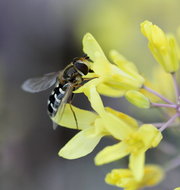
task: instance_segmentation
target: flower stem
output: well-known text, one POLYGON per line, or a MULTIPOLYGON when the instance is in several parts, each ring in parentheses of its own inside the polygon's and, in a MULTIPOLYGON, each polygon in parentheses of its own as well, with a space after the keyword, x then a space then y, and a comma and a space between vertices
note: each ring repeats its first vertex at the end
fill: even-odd
POLYGON ((179 95, 180 95, 179 91, 179 87, 178 86, 176 77, 175 73, 173 73, 171 74, 173 79, 174 87, 175 90, 177 103, 179 103, 179 95))
POLYGON ((148 123, 153 125, 157 128, 161 128, 164 123, 165 122, 161 122, 157 123, 148 123))
POLYGON ((159 130, 162 132, 165 128, 166 129, 172 122, 173 124, 173 122, 179 115, 179 113, 177 113, 174 115, 163 125, 162 126, 159 130))
POLYGON ((159 107, 163 107, 172 108, 176 108, 178 106, 170 104, 165 104, 155 103, 151 103, 152 106, 159 107))
POLYGON ((148 88, 147 86, 143 86, 143 88, 147 90, 149 92, 155 95, 161 99, 165 102, 169 104, 171 104, 176 105, 168 99, 163 96, 157 92, 152 89, 148 88))

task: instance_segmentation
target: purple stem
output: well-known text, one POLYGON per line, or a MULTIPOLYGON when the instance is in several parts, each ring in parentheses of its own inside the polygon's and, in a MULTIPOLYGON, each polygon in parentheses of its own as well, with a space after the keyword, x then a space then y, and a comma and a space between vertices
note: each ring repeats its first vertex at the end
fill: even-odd
POLYGON ((159 130, 162 132, 165 128, 166 129, 172 122, 173 124, 173 122, 180 114, 178 113, 177 113, 174 115, 163 125, 162 126, 159 130))
POLYGON ((179 95, 180 95, 177 81, 175 73, 170 74, 172 75, 174 86, 175 91, 176 95, 176 99, 178 103, 179 101, 179 95))
POLYGON ((149 92, 157 96, 164 101, 169 104, 171 104, 175 105, 175 104, 163 96, 157 92, 145 86, 142 87, 145 89, 149 92))
POLYGON ((173 108, 177 108, 177 105, 167 104, 153 103, 151 103, 152 106, 159 107, 164 107, 173 108))
POLYGON ((163 124, 164 126, 164 123, 162 122, 158 122, 160 123, 150 123, 153 125, 158 128, 162 127, 163 124))

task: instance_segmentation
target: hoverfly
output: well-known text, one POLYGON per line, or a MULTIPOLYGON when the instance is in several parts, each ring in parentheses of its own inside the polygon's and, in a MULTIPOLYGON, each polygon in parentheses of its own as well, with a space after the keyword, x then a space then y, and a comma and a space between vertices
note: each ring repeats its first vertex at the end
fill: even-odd
MULTIPOLYGON (((55 87, 50 96, 49 96, 47 108, 49 116, 54 117, 58 111, 60 114, 59 118, 60 116, 61 118, 65 107, 65 103, 69 102, 71 103, 73 95, 73 91, 77 88, 83 84, 81 83, 85 80, 81 76, 87 75, 90 69, 89 68, 89 61, 91 61, 87 55, 83 55, 85 56, 74 58, 73 60, 64 70, 56 72, 45 74, 44 76, 36 78, 32 78, 25 81, 22 85, 22 89, 25 91, 32 93, 37 93, 45 90, 49 88, 55 84, 55 87)), ((77 125, 77 120, 75 114, 71 108, 72 111, 77 125)), ((53 122, 53 128, 55 129, 57 125, 56 126, 53 122)))

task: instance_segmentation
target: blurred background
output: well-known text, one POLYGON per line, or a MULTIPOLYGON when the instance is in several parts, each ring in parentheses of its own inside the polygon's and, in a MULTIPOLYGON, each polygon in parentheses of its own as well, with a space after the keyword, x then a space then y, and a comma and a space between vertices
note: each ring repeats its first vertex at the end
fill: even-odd
MULTIPOLYGON (((116 49, 128 59, 136 63, 141 73, 150 78, 150 69, 156 64, 148 49, 146 40, 140 31, 140 23, 147 19, 158 25, 167 32, 172 32, 176 33, 178 26, 180 26, 180 0, 151 0, 147 1, 139 0, 90 0, 18 0, 14 1, 8 0, 0 0, 0 129, 0 190, 70 190, 74 189, 83 190, 112 190, 117 188, 109 186, 104 183, 104 175, 113 168, 126 167, 127 161, 125 160, 104 166, 100 167, 94 167, 93 159, 97 152, 104 146, 115 143, 110 139, 103 139, 94 152, 84 158, 72 161, 61 159, 57 154, 59 150, 76 132, 72 130, 60 127, 54 131, 46 110, 48 96, 52 90, 49 90, 36 94, 29 94, 21 90, 21 84, 28 78, 39 76, 51 72, 61 70, 74 58, 83 54, 81 41, 83 36, 86 32, 92 33, 108 55, 109 50, 116 49)), ((105 97, 105 104, 148 122, 153 121, 158 121, 160 114, 156 114, 151 111, 138 110, 138 114, 134 114, 137 108, 131 106, 123 100, 107 98, 105 97)), ((180 185, 179 182, 180 171, 177 167, 177 169, 167 174, 167 179, 158 186, 159 189, 168 190, 180 185)), ((148 162, 161 163, 168 161, 171 156, 164 152, 156 155, 155 151, 151 151, 148 162), (168 159, 161 159, 165 155, 168 159)), ((85 96, 77 95, 74 100, 74 104, 82 108, 90 109, 85 96)), ((170 139, 171 135, 166 137, 170 139)))

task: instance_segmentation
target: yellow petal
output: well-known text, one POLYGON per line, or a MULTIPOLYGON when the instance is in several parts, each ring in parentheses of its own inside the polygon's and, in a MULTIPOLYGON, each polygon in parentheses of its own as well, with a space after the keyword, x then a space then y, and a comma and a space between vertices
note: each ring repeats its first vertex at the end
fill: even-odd
POLYGON ((58 155, 67 159, 76 159, 85 156, 93 151, 93 150, 99 142, 102 137, 102 135, 100 134, 94 133, 94 128, 90 127, 92 128, 85 129, 81 131, 70 140, 59 152, 58 155))
POLYGON ((129 154, 128 150, 127 149, 127 145, 125 143, 121 142, 120 143, 110 146, 109 146, 105 148, 96 155, 95 160, 95 164, 97 165, 101 165, 109 163, 122 158, 129 154))
POLYGON ((167 38, 169 43, 169 52, 171 60, 171 63, 173 63, 169 66, 168 71, 170 72, 174 72, 178 70, 179 68, 179 48, 176 40, 174 36, 169 34, 168 36, 167 34, 167 38))
POLYGON ((148 40, 157 46, 166 47, 167 43, 167 41, 166 37, 164 33, 158 26, 154 25, 151 22, 147 21, 143 21, 145 22, 141 23, 141 31, 148 39, 148 40))
POLYGON ((132 74, 130 73, 134 72, 138 73, 137 67, 131 62, 130 62, 124 57, 115 50, 111 50, 110 53, 110 57, 115 64, 120 68, 126 72, 132 74))
POLYGON ((144 171, 143 184, 145 184, 147 186, 151 186, 156 185, 160 182, 161 182, 165 175, 165 174, 162 168, 157 165, 148 164, 150 165, 145 165, 144 171))
POLYGON ((93 64, 92 68, 96 74, 103 74, 107 72, 109 67, 109 62, 104 54, 104 53, 99 45, 92 35, 89 33, 88 33, 84 36, 83 41, 83 51, 92 59, 95 64, 93 64))
POLYGON ((108 85, 104 83, 100 83, 97 87, 97 91, 101 94, 107 96, 116 97, 120 97, 124 95, 125 94, 125 90, 121 89, 114 88, 110 85, 108 85))
MULTIPOLYGON (((78 108, 72 105, 71 105, 74 112, 76 116, 78 125, 78 129, 83 129, 88 128, 93 126, 94 122, 97 117, 97 114, 94 113, 89 111, 78 108)), ((76 122, 73 114, 69 104, 66 104, 64 112, 61 118, 57 112, 56 116, 51 119, 56 123, 61 126, 64 126, 68 128, 77 129, 76 122)))
POLYGON ((89 89, 89 93, 87 90, 85 93, 89 100, 93 109, 100 115, 103 113, 104 113, 104 108, 101 98, 96 89, 96 87, 92 87, 89 89))
POLYGON ((104 136, 109 135, 110 135, 108 131, 106 129, 103 121, 100 117, 96 119, 94 125, 95 126, 94 129, 94 134, 98 134, 96 135, 101 134, 104 136))
POLYGON ((142 178, 144 174, 144 167, 145 159, 145 155, 144 151, 139 151, 130 155, 129 168, 131 169, 135 179, 138 181, 140 181, 142 178))
POLYGON ((95 87, 100 83, 103 81, 99 78, 94 78, 96 79, 93 79, 84 84, 76 90, 72 92, 75 93, 85 93, 87 90, 88 92, 91 87, 95 87))
POLYGON ((112 64, 111 65, 109 69, 109 73, 107 74, 104 73, 104 76, 106 76, 106 84, 110 85, 115 88, 122 90, 125 90, 138 89, 142 86, 144 82, 144 78, 140 75, 138 73, 134 72, 129 73, 123 70, 112 64))
POLYGON ((137 190, 139 189, 139 185, 137 181, 134 180, 132 173, 129 169, 113 169, 110 174, 109 172, 108 174, 107 174, 105 179, 106 183, 117 186, 118 187, 124 188, 126 190, 137 190))
POLYGON ((87 83, 85 84, 74 92, 75 93, 83 92, 88 98, 90 102, 93 109, 99 114, 103 113, 104 112, 104 108, 101 98, 96 89, 97 84, 102 80, 98 78, 97 79, 93 79, 87 83))
POLYGON ((104 122, 105 127, 106 125, 107 132, 108 130, 110 134, 117 139, 121 140, 125 139, 128 135, 134 131, 135 130, 126 123, 126 122, 114 115, 110 113, 107 112, 103 114, 102 118, 104 122))
POLYGON ((157 128, 150 124, 145 124, 140 127, 138 132, 139 136, 141 136, 144 143, 146 147, 147 148, 154 147, 158 145, 162 139, 162 135, 160 131, 157 128))
POLYGON ((136 120, 128 115, 125 114, 121 112, 115 110, 109 107, 106 107, 105 110, 110 113, 111 113, 116 116, 123 120, 125 122, 131 127, 135 129, 139 128, 138 127, 138 124, 136 120))

